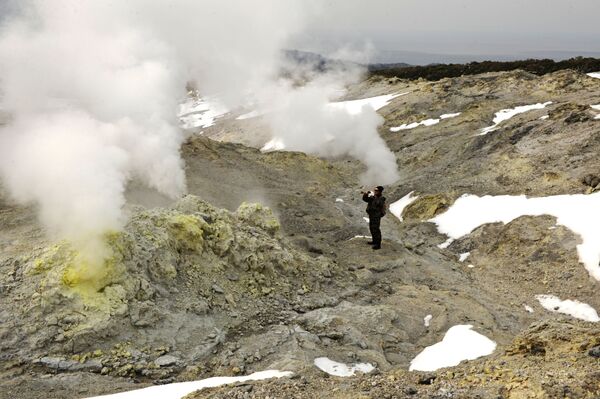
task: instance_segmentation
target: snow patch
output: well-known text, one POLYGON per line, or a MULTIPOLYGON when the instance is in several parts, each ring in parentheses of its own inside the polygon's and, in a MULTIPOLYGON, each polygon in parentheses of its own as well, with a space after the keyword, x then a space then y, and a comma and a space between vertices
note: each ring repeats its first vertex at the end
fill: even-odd
POLYGON ((458 113, 454 113, 444 114, 440 116, 440 119, 445 119, 454 118, 462 114, 459 111, 458 113))
POLYGON ((525 304, 524 307, 527 312, 532 313, 534 312, 533 308, 525 304))
POLYGON ((180 104, 178 116, 181 124, 181 127, 185 129, 200 128, 206 128, 214 125, 216 119, 222 116, 228 112, 228 110, 216 100, 212 99, 194 98, 189 97, 184 103, 180 104))
POLYGON ((354 375, 358 371, 364 373, 368 373, 374 370, 375 368, 372 364, 368 363, 358 363, 350 366, 343 363, 336 362, 326 357, 322 357, 314 359, 314 363, 316 367, 328 374, 341 377, 349 377, 354 375))
MULTIPOLYGON (((600 111, 600 104, 595 104, 597 105, 592 105, 590 106, 592 109, 600 111)), ((600 114, 597 114, 594 119, 600 119, 600 114)))
POLYGON ((510 119, 515 116, 519 114, 527 112, 531 110, 542 109, 553 103, 551 102, 539 103, 530 105, 518 106, 514 108, 510 109, 503 109, 497 112, 493 120, 494 125, 483 128, 478 135, 484 135, 497 129, 500 123, 510 119))
POLYGON ((349 240, 358 239, 372 239, 372 237, 371 236, 361 235, 357 235, 352 238, 349 240))
POLYGON ((547 120, 549 117, 549 115, 545 115, 539 118, 541 120, 547 120))
POLYGON ((470 268, 474 268, 475 266, 472 264, 470 264, 466 267, 470 268))
POLYGON ((431 126, 436 124, 440 122, 440 120, 438 119, 427 119, 419 122, 415 122, 408 124, 404 124, 397 127, 391 127, 389 131, 396 132, 403 130, 408 130, 413 129, 419 126, 431 126))
POLYGON ((402 214, 404 208, 416 200, 419 196, 411 196, 415 192, 412 191, 403 197, 399 200, 389 205, 389 211, 401 221, 403 221, 402 214))
POLYGON ((289 377, 294 373, 274 370, 257 372, 247 376, 235 377, 214 377, 196 381, 169 384, 153 386, 137 390, 108 395, 99 396, 87 398, 88 399, 146 399, 150 398, 171 399, 179 399, 197 390, 229 384, 238 382, 262 380, 272 378, 289 377))
POLYGON ((260 151, 263 152, 269 152, 273 151, 284 150, 285 149, 285 145, 282 139, 278 138, 273 138, 262 147, 260 151))
POLYGON ((491 354, 496 349, 496 343, 488 338, 472 330, 472 325, 457 325, 450 328, 446 333, 442 341, 426 348, 411 361, 409 371, 434 371, 441 368, 455 366, 464 360, 470 360, 491 354))
POLYGON ((593 78, 600 78, 600 72, 595 72, 591 73, 588 73, 587 75, 593 78))
POLYGON ((577 246, 579 258, 591 276, 600 281, 600 215, 597 211, 600 207, 600 192, 588 195, 580 194, 530 198, 523 195, 519 196, 507 196, 509 195, 479 197, 475 195, 463 195, 444 213, 429 220, 438 226, 438 231, 448 236, 449 240, 461 238, 483 224, 501 222, 505 224, 521 216, 528 215, 532 216, 549 215, 557 217, 557 225, 563 225, 582 237, 582 243, 577 246))
POLYGON ((459 258, 459 262, 463 262, 470 256, 470 252, 468 252, 460 254, 459 258))
MULTIPOLYGON (((326 105, 328 107, 347 110, 345 111, 352 115, 361 114, 363 107, 367 106, 372 108, 376 111, 388 105, 394 98, 405 95, 411 92, 403 92, 361 99, 336 102, 332 102, 326 105)), ((236 120, 244 120, 262 116, 276 110, 272 109, 270 110, 254 110, 236 117, 236 120)))
POLYGON ((337 198, 336 197, 335 202, 342 203, 345 201, 341 198, 337 198))
POLYGON ((363 217, 363 218, 368 224, 370 221, 371 220, 367 217, 363 217))
POLYGON ((439 247, 437 248, 443 249, 447 248, 454 240, 453 238, 448 238, 446 241, 436 246, 439 247))
POLYGON ((405 95, 411 92, 403 92, 405 93, 400 93, 385 95, 362 99, 337 102, 328 103, 328 106, 331 107, 346 110, 349 114, 354 115, 362 113, 363 107, 367 106, 372 108, 376 111, 388 105, 394 98, 405 95))
POLYGON ((395 127, 391 127, 389 131, 396 132, 403 130, 408 130, 413 129, 419 126, 430 126, 438 124, 441 120, 446 119, 453 118, 460 115, 462 113, 454 113, 450 114, 442 114, 439 118, 433 119, 428 119, 418 122, 414 122, 409 124, 405 124, 395 127))
POLYGON ((433 316, 431 315, 426 315, 424 318, 424 325, 425 327, 429 327, 433 316))
POLYGON ((591 322, 598 322, 600 319, 595 309, 589 305, 575 300, 564 300, 564 301, 557 297, 552 295, 537 295, 536 298, 539 302, 541 306, 550 311, 569 315, 575 318, 591 322))
POLYGON ((254 110, 253 111, 243 114, 237 117, 236 116, 236 120, 244 120, 254 118, 260 116, 261 116, 265 113, 254 110))

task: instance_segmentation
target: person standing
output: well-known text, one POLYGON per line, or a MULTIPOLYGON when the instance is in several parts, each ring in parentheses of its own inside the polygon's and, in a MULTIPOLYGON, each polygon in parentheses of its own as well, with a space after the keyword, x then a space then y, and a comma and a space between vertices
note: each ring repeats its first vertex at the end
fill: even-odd
POLYGON ((380 228, 381 219, 386 213, 385 197, 383 197, 382 193, 384 189, 382 186, 376 186, 373 191, 362 192, 362 200, 368 203, 366 211, 369 216, 369 228, 373 239, 368 243, 372 245, 373 250, 377 250, 381 248, 381 242, 382 238, 380 228))

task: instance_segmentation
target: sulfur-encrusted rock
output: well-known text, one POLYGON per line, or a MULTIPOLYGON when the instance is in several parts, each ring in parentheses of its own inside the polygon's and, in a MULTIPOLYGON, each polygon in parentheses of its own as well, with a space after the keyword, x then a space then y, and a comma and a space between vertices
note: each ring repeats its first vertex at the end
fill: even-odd
POLYGON ((402 214, 403 218, 408 221, 423 221, 428 220, 441 213, 447 209, 451 205, 451 200, 447 195, 441 194, 430 194, 421 196, 405 208, 402 214))
MULTIPOLYGON (((147 333, 140 333, 132 350, 140 350, 146 345, 157 346, 198 334, 209 337, 210 342, 191 340, 187 343, 195 359, 207 357, 222 338, 213 332, 226 330, 236 324, 239 312, 262 308, 278 303, 291 302, 299 290, 315 290, 325 277, 330 278, 339 271, 327 258, 315 259, 296 250, 278 233, 280 226, 271 210, 259 204, 243 203, 235 213, 216 208, 195 196, 187 196, 168 209, 135 209, 123 232, 112 232, 105 237, 109 255, 95 264, 83 262, 80 253, 64 241, 43 250, 38 256, 27 260, 25 267, 28 277, 37 279, 40 293, 32 302, 30 311, 22 317, 37 317, 42 311, 53 327, 46 329, 31 329, 24 335, 39 347, 67 355, 95 350, 100 335, 104 344, 119 343, 139 329, 146 329, 147 333), (230 311, 231 317, 220 316, 230 311)), ((115 360, 105 362, 104 373, 125 376, 135 372, 135 367, 115 360)), ((63 370, 79 370, 82 366, 43 358, 48 367, 63 370)), ((159 366, 169 366, 180 361, 163 355, 154 362, 159 366)))
POLYGON ((243 202, 236 212, 237 217, 246 222, 255 226, 262 228, 273 235, 278 232, 280 228, 280 224, 274 216, 271 210, 258 203, 253 204, 243 202))

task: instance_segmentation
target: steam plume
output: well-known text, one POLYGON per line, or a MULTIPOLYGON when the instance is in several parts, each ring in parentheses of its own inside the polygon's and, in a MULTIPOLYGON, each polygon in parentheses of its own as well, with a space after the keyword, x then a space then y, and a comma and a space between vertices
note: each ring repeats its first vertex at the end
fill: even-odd
POLYGON ((101 0, 27 0, 18 2, 18 11, 3 23, 0 34, 0 106, 12 115, 10 123, 0 128, 0 178, 17 201, 38 204, 42 221, 52 236, 72 240, 92 258, 106 257, 101 237, 106 231, 122 228, 125 184, 134 178, 171 197, 177 197, 186 191, 185 177, 179 151, 184 138, 175 116, 186 82, 196 80, 203 94, 216 95, 230 108, 242 105, 251 94, 265 104, 286 103, 270 120, 275 134, 285 137, 288 147, 326 156, 347 154, 363 160, 371 171, 394 171, 382 180, 389 181, 395 177, 395 160, 375 130, 381 119, 373 112, 364 112, 360 117, 334 110, 323 111, 335 88, 348 82, 334 73, 299 88, 276 79, 280 66, 280 51, 292 36, 302 30, 306 18, 318 9, 315 2, 303 1, 284 2, 276 0, 240 1, 179 0, 164 2, 101 0))
POLYGON ((12 114, 12 122, 0 131, 0 172, 9 190, 18 201, 38 204, 42 221, 53 235, 75 241, 90 260, 104 258, 101 234, 121 227, 124 186, 129 178, 136 177, 165 194, 176 196, 185 191, 185 180, 178 152, 182 139, 172 112, 177 102, 179 77, 170 70, 170 59, 163 57, 167 51, 164 45, 146 38, 143 34, 122 23, 97 2, 59 1, 39 1, 25 2, 19 16, 7 23, 0 38, 0 59, 2 106, 12 114))
POLYGON ((345 70, 341 73, 332 72, 318 76, 308 83, 300 87, 292 88, 289 82, 281 82, 275 91, 276 95, 269 93, 271 98, 277 98, 279 103, 270 105, 274 111, 265 114, 271 126, 275 139, 282 144, 285 148, 328 157, 335 157, 348 155, 363 162, 368 169, 361 177, 362 184, 391 184, 399 179, 395 157, 378 133, 377 128, 385 121, 373 108, 366 106, 358 113, 354 113, 343 107, 332 106, 331 101, 336 98, 346 85, 354 82, 362 75, 360 68, 352 70, 345 70))

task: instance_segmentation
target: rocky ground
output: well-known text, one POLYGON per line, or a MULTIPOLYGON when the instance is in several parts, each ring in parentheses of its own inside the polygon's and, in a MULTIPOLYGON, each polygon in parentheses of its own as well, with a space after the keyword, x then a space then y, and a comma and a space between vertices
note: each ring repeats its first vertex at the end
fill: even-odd
POLYGON ((388 372, 363 375, 352 378, 334 377, 311 370, 291 378, 284 378, 265 382, 245 383, 204 390, 188 395, 185 399, 248 398, 333 398, 337 399, 364 398, 551 398, 598 397, 600 390, 598 359, 600 348, 591 346, 600 342, 598 331, 580 323, 547 321, 535 323, 518 335, 512 343, 492 356, 465 363, 459 366, 436 372, 411 372, 398 368, 388 372))
POLYGON ((66 243, 49 241, 35 219, 35 209, 16 206, 4 195, 0 197, 0 386, 0 398, 77 398, 142 387, 149 384, 197 379, 215 375, 240 375, 271 368, 296 372, 294 378, 202 391, 191 397, 254 398, 533 397, 599 397, 597 347, 600 343, 596 325, 544 310, 534 298, 537 293, 584 301, 599 310, 598 285, 578 261, 576 248, 581 238, 564 227, 553 228, 553 216, 521 217, 508 224, 487 224, 442 250, 437 245, 447 240, 427 220, 445 210, 462 194, 525 194, 536 196, 592 192, 593 179, 583 176, 600 173, 600 123, 590 105, 600 103, 600 80, 569 70, 541 76, 515 71, 446 79, 437 82, 390 79, 376 76, 349 89, 347 99, 406 92, 379 111, 386 121, 379 132, 397 156, 401 181, 386 188, 385 195, 392 202, 414 190, 420 198, 405 209, 403 223, 389 214, 383 221, 384 249, 374 253, 358 235, 368 234, 358 179, 363 165, 348 159, 326 160, 295 152, 262 153, 257 150, 268 138, 260 118, 244 122, 227 115, 200 136, 194 136, 182 147, 190 195, 174 203, 133 184, 128 191, 130 220, 125 230, 106 236, 115 253, 101 279, 86 282, 76 265, 77 253, 66 243), (491 356, 432 373, 407 372, 409 362, 425 347, 436 343, 455 324, 468 324, 499 344, 491 356), (326 376, 313 366, 313 359, 322 355, 345 363, 368 362, 378 367, 374 373, 346 379, 326 376), (478 135, 500 109, 552 101, 546 108, 517 115, 487 135, 478 135), (391 132, 389 128, 460 111, 460 116, 410 130, 391 132), (469 251, 473 269, 458 261, 459 254, 469 251), (423 316, 432 314, 431 325, 424 327, 423 316))

